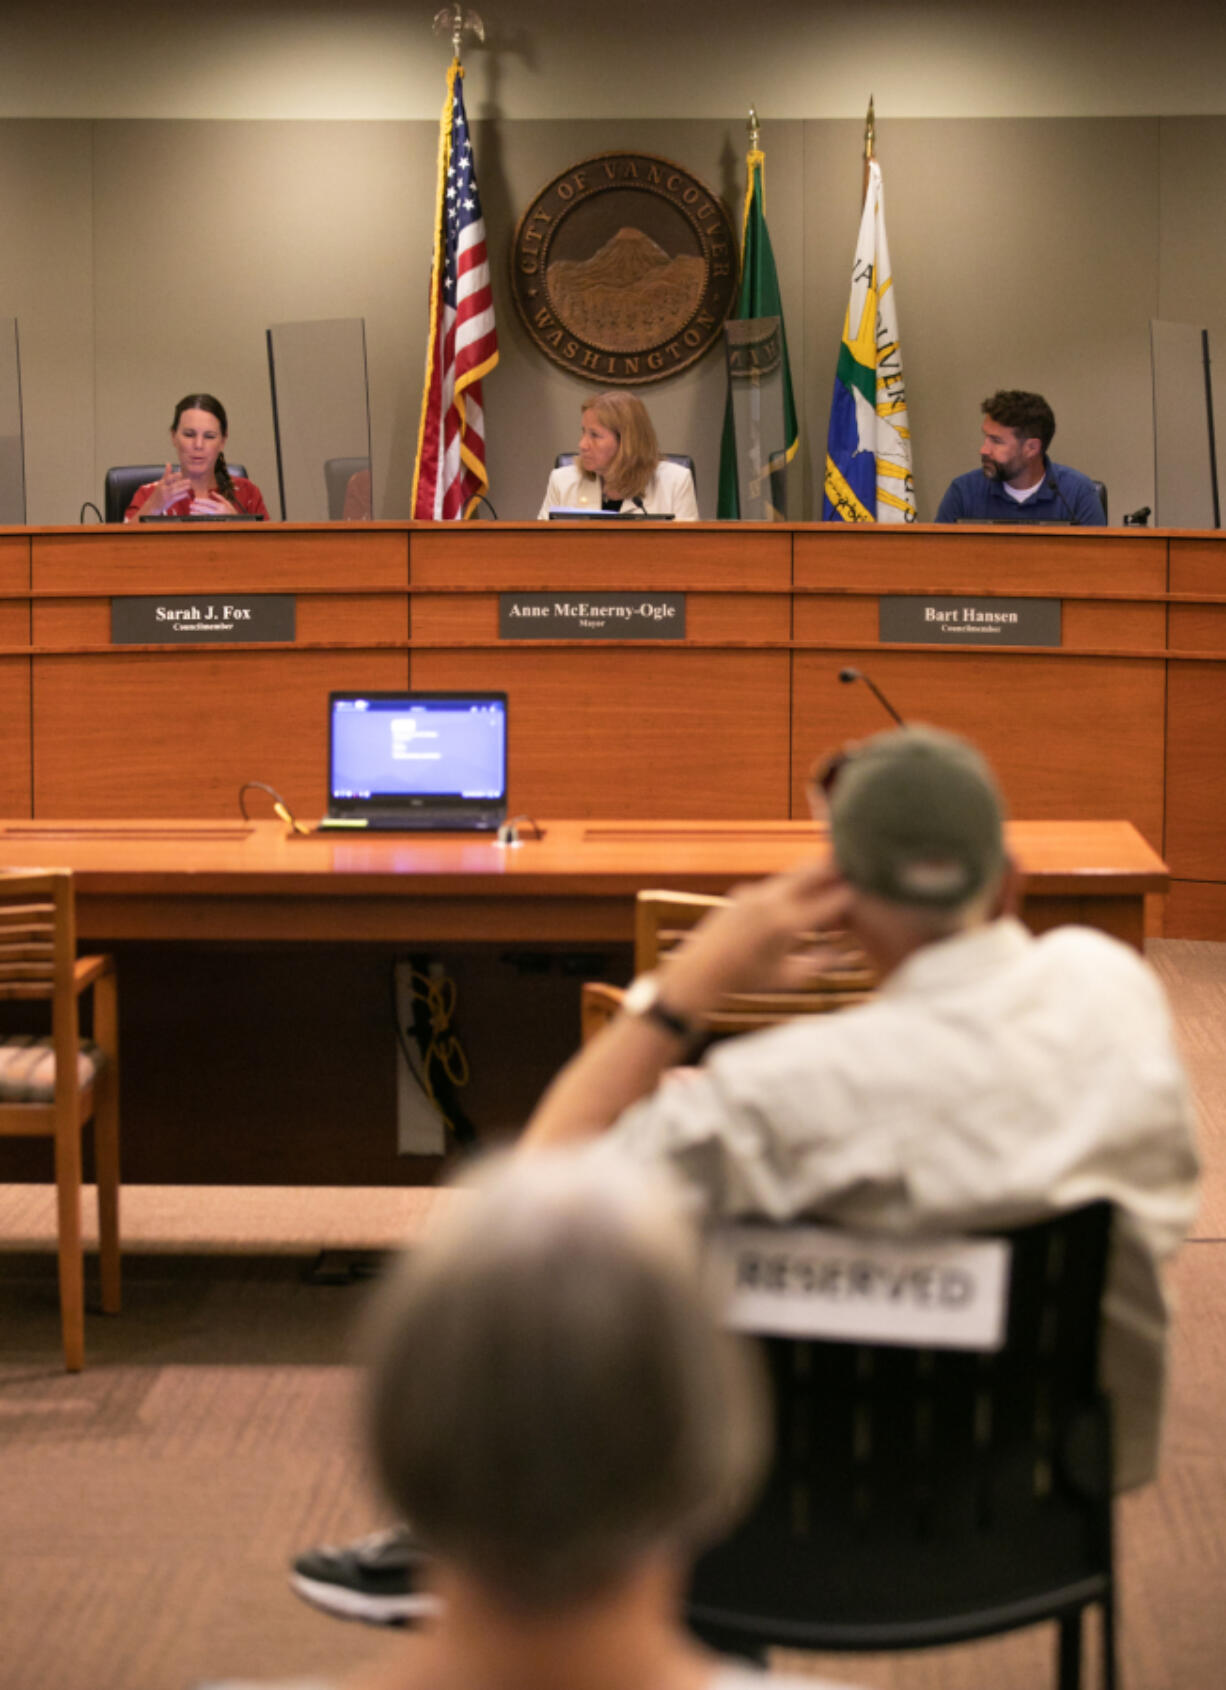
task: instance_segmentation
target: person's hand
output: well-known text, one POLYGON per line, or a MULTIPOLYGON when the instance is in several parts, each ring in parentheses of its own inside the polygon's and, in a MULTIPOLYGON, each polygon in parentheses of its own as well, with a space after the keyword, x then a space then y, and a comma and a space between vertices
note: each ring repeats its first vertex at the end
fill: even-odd
POLYGON ((142 514, 155 515, 165 514, 169 508, 192 490, 189 478, 167 463, 162 477, 154 486, 142 510, 142 514))
POLYGON ((208 493, 193 496, 189 511, 190 515, 237 515, 236 507, 223 497, 221 493, 215 490, 208 493))
POLYGON ((680 1015, 702 1017, 726 993, 798 989, 812 979, 826 956, 815 936, 843 926, 854 895, 831 859, 825 859, 735 890, 729 904, 704 920, 668 960, 665 993, 668 1006, 680 1015))

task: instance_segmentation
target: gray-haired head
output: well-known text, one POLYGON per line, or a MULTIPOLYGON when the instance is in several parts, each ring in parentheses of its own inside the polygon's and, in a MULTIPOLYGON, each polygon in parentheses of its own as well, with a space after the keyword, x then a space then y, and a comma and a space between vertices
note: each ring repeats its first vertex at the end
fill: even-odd
POLYGON ((436 1554, 477 1577, 509 1603, 551 1608, 610 1587, 645 1555, 664 1546, 688 1553, 722 1529, 748 1499, 763 1456, 764 1426, 759 1382, 750 1357, 719 1328, 699 1276, 694 1240, 670 1189, 596 1151, 513 1156, 486 1167, 386 1289, 376 1314, 371 1419, 377 1467, 388 1496, 436 1554))

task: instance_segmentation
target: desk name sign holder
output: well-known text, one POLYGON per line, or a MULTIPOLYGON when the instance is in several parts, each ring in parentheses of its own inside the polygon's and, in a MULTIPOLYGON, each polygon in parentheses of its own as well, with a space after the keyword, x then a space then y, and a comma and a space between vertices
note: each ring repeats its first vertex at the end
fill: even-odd
POLYGON ((296 635, 296 597, 288 594, 232 595, 178 595, 113 597, 111 601, 111 644, 222 645, 249 643, 294 643, 296 635))
POLYGON ((595 594, 527 592, 504 592, 499 595, 499 637, 504 640, 558 639, 596 641, 684 640, 686 632, 686 595, 682 593, 605 592, 595 594))
POLYGON ((1007 646, 1062 646, 1062 601, 1058 599, 911 595, 883 595, 879 600, 878 639, 883 643, 955 645, 971 642, 1007 646))

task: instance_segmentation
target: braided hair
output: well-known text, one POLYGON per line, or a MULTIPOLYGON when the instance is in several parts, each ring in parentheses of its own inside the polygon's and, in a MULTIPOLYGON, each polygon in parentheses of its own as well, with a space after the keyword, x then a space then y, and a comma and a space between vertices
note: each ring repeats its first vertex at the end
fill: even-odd
MULTIPOLYGON (((223 437, 228 437, 228 420, 224 405, 214 396, 207 393, 188 394, 177 403, 170 431, 176 432, 183 414, 187 410, 202 410, 214 416, 219 424, 223 437)), ((225 461, 224 450, 218 453, 214 466, 214 474, 218 492, 234 506, 236 510, 241 510, 237 490, 225 461)))

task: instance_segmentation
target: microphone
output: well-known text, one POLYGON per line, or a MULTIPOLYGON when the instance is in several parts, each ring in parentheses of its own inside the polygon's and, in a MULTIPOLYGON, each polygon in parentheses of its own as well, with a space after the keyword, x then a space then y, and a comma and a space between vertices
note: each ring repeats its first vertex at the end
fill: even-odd
POLYGON ((905 727, 906 723, 893 706, 871 679, 859 669, 852 667, 845 667, 839 671, 839 681, 846 684, 853 683, 858 680, 864 683, 899 727, 905 727))
POLYGON ((1049 470, 1045 486, 1055 492, 1068 513, 1071 525, 1079 525, 1079 520, 1060 488, 1054 471, 1049 470))
POLYGON ((632 502, 637 508, 640 515, 646 518, 647 512, 642 494, 632 496, 632 502))
POLYGON ((1149 517, 1152 513, 1152 506, 1143 506, 1133 512, 1125 514, 1122 520, 1124 525, 1147 526, 1149 517))

